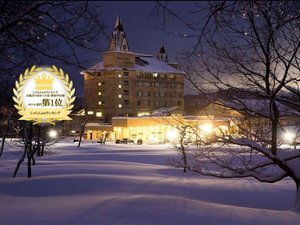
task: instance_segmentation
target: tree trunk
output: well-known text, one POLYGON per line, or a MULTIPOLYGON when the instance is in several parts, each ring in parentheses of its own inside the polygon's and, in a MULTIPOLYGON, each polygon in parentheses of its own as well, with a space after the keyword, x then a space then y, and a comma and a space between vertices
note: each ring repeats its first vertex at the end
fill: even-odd
POLYGON ((27 166, 28 176, 30 179, 31 175, 31 160, 33 157, 32 138, 33 140, 33 124, 31 121, 30 126, 30 128, 28 141, 29 143, 27 147, 27 160, 28 158, 27 166))
POLYGON ((276 155, 277 153, 277 142, 278 130, 279 118, 279 114, 278 109, 273 99, 271 102, 272 111, 273 115, 272 124, 272 132, 271 147, 271 151, 273 155, 276 155))
POLYGON ((187 172, 187 161, 186 150, 184 144, 184 139, 186 130, 186 126, 181 132, 180 143, 181 152, 182 156, 183 164, 184 162, 183 168, 183 172, 187 172))
POLYGON ((0 157, 2 154, 4 149, 4 145, 7 134, 9 130, 9 124, 8 124, 5 131, 4 132, 2 139, 1 149, 0 152, 0 157))
POLYGON ((31 160, 32 158, 30 153, 26 153, 30 155, 27 156, 28 159, 27 166, 28 177, 30 178, 31 176, 31 160))
POLYGON ((78 144, 78 149, 80 147, 83 134, 84 134, 85 126, 87 122, 87 120, 85 120, 82 126, 82 128, 80 134, 80 138, 78 144))
POLYGON ((296 211, 300 212, 300 182, 299 180, 296 184, 296 196, 294 206, 295 211, 296 211))
POLYGON ((19 160, 17 165, 14 171, 13 177, 16 177, 18 171, 20 166, 24 160, 27 152, 27 147, 28 143, 26 143, 25 146, 24 151, 22 156, 19 160))

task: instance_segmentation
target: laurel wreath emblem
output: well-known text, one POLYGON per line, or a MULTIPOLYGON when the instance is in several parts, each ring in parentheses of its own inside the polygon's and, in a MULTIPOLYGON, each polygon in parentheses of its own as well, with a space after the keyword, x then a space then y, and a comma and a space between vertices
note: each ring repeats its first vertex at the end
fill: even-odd
POLYGON ((22 97, 24 85, 28 79, 29 79, 37 73, 43 70, 45 70, 51 72, 51 73, 56 75, 62 82, 64 84, 66 96, 65 103, 66 104, 62 107, 67 111, 66 115, 70 114, 71 110, 74 106, 74 102, 76 98, 74 95, 75 91, 75 88, 73 88, 73 83, 70 79, 68 74, 63 71, 62 69, 58 69, 56 66, 52 65, 52 67, 46 68, 36 67, 36 65, 34 65, 29 69, 27 68, 24 73, 24 75, 21 73, 18 80, 15 83, 15 89, 14 87, 13 92, 14 94, 13 99, 15 103, 15 107, 18 111, 19 115, 23 116, 21 120, 33 121, 33 124, 43 123, 47 123, 55 125, 54 121, 62 120, 66 120, 65 119, 64 117, 60 118, 42 118, 44 119, 38 118, 28 118, 24 117, 26 108, 25 107, 22 100, 22 97))

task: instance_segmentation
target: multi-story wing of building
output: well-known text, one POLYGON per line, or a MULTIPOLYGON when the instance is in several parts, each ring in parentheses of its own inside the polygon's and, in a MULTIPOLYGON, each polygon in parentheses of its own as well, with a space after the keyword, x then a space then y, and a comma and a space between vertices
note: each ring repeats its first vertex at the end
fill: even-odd
POLYGON ((170 63, 163 45, 161 45, 160 51, 156 57, 149 55, 136 53, 129 51, 129 47, 124 28, 119 17, 118 17, 112 34, 108 51, 103 54, 103 61, 89 68, 83 72, 84 76, 85 111, 88 121, 107 122, 111 122, 112 117, 122 116, 134 117, 153 114, 151 113, 164 109, 174 109, 175 113, 179 114, 183 112, 184 104, 183 91, 184 93, 184 79, 183 72, 176 68, 176 64, 170 63))

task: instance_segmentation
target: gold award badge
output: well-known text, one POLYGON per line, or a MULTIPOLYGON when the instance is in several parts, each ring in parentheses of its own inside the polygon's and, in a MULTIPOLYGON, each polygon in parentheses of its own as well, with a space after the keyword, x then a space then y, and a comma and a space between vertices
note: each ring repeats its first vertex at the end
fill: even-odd
POLYGON ((73 83, 69 78, 68 74, 65 74, 63 70, 59 69, 55 66, 49 67, 36 67, 35 65, 30 68, 25 70, 24 75, 20 73, 19 80, 15 82, 15 87, 13 90, 14 94, 13 99, 15 103, 15 107, 18 109, 18 113, 22 116, 19 120, 33 121, 34 124, 45 123, 55 124, 54 121, 71 120, 69 116, 73 107, 75 88, 73 88, 73 83))

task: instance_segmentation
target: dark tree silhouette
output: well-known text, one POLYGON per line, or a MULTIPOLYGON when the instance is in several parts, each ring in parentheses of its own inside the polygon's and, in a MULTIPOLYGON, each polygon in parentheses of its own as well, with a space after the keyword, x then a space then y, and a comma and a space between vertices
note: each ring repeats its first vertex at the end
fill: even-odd
MULTIPOLYGON (((218 1, 205 3, 196 3, 194 13, 197 18, 192 22, 174 12, 168 3, 158 2, 156 10, 164 15, 171 15, 188 28, 190 32, 189 36, 196 37, 197 41, 192 51, 183 53, 185 59, 183 67, 186 71, 186 77, 196 90, 203 94, 214 92, 222 93, 223 98, 212 102, 216 105, 238 111, 241 116, 229 118, 238 128, 238 132, 234 134, 224 134, 217 137, 218 141, 224 145, 209 147, 202 147, 189 154, 190 159, 188 168, 192 171, 206 175, 227 178, 252 177, 262 182, 272 183, 288 177, 295 181, 297 192, 295 208, 300 210, 300 152, 291 147, 285 148, 281 145, 283 132, 293 125, 295 127, 299 126, 300 89, 299 85, 300 77, 300 25, 300 3, 293 1, 218 1)), ((212 100, 210 95, 206 95, 208 100, 212 100)))

